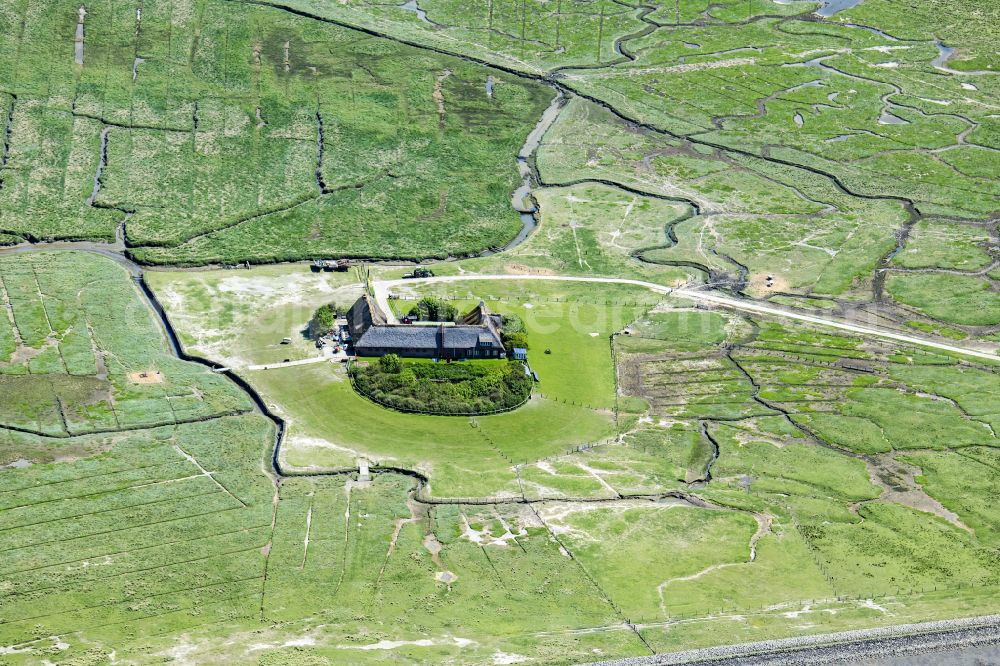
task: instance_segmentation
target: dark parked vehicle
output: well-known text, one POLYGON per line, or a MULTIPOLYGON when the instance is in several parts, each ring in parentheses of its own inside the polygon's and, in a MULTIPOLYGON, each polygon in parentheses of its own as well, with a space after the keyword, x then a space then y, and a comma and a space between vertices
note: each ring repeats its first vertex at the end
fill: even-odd
POLYGON ((423 278, 434 277, 434 274, 432 270, 421 267, 416 267, 412 273, 408 273, 403 275, 403 279, 423 278))
POLYGON ((351 264, 349 260, 345 259, 341 259, 339 260, 314 260, 311 265, 311 270, 314 272, 329 272, 333 271, 340 272, 345 272, 349 270, 351 264))

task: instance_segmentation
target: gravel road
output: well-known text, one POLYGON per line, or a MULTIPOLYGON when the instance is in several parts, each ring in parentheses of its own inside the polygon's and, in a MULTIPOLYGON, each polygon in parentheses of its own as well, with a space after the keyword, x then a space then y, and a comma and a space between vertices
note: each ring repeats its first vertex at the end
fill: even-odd
POLYGON ((412 285, 480 280, 531 281, 552 281, 618 284, 638 286, 662 294, 672 294, 695 301, 741 311, 800 321, 851 332, 863 336, 894 340, 899 342, 946 351, 962 355, 993 360, 1000 358, 995 351, 958 346, 950 343, 923 337, 913 336, 833 318, 822 317, 747 299, 731 297, 708 291, 695 289, 675 289, 654 283, 632 279, 547 275, 478 275, 465 274, 461 275, 372 282, 375 299, 388 316, 390 323, 398 323, 389 306, 388 295, 393 287, 412 285))
POLYGON ((788 666, 834 664, 861 664, 875 666, 909 666, 915 664, 956 665, 963 664, 1000 664, 1000 614, 957 620, 949 620, 750 643, 602 662, 593 666, 788 666))

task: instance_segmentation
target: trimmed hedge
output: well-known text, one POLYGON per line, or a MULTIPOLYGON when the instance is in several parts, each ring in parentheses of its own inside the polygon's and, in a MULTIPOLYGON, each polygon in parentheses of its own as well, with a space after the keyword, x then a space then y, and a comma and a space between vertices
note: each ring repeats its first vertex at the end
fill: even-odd
POLYGON ((522 363, 514 361, 489 365, 469 362, 449 363, 430 363, 398 362, 390 356, 364 367, 351 366, 352 383, 357 391, 379 404, 406 412, 465 415, 484 414, 513 409, 524 403, 530 396, 532 381, 526 375, 522 363))

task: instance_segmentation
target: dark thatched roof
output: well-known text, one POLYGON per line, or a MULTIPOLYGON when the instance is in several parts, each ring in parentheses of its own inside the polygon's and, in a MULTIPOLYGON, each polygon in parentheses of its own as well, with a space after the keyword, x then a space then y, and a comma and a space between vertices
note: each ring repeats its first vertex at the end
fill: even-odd
POLYGON ((362 353, 367 349, 434 350, 441 351, 470 350, 488 343, 498 349, 502 349, 502 339, 487 327, 477 326, 433 326, 411 325, 372 326, 355 344, 356 349, 362 353))
POLYGON ((347 316, 349 330, 353 340, 357 343, 372 326, 383 326, 387 324, 387 317, 370 295, 364 294, 349 310, 347 316))
POLYGON ((355 345, 360 352, 366 349, 375 349, 398 348, 435 350, 439 345, 439 327, 425 326, 395 325, 387 325, 385 326, 376 326, 369 329, 355 345))
POLYGON ((460 320, 456 326, 388 325, 386 316, 370 296, 364 294, 352 307, 348 313, 348 322, 356 350, 362 355, 368 350, 384 352, 391 349, 403 352, 407 350, 433 352, 439 355, 447 351, 472 350, 478 347, 490 347, 502 351, 503 344, 500 332, 500 317, 490 313, 483 302, 460 320))

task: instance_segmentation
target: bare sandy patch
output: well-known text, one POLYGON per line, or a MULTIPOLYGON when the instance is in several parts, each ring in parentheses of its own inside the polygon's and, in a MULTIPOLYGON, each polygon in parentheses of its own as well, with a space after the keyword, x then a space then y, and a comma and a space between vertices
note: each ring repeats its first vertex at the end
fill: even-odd
POLYGON ((719 358, 709 357, 708 358, 686 359, 680 359, 674 362, 672 367, 676 371, 716 370, 721 368, 721 364, 719 358))
POLYGON ((129 382, 135 384, 159 384, 164 383, 165 379, 161 372, 153 369, 144 371, 129 373, 128 378, 129 382))
POLYGON ((341 295, 345 302, 359 297, 363 288, 361 284, 334 285, 321 274, 303 273, 293 273, 281 276, 236 276, 224 278, 218 282, 217 288, 219 293, 245 297, 258 303, 270 306, 289 305, 310 305, 323 297, 334 298, 341 295))
POLYGON ((432 96, 437 108, 439 119, 439 129, 444 130, 446 123, 446 115, 445 100, 443 92, 444 81, 452 74, 451 70, 444 69, 435 80, 432 96))
POLYGON ((789 289, 789 283, 785 278, 776 273, 758 273, 749 275, 748 290, 754 294, 766 294, 782 292, 787 292, 789 289))
MULTIPOLYGON (((878 455, 871 462, 865 461, 871 481, 882 490, 878 501, 896 503, 920 511, 933 514, 946 520, 953 525, 972 534, 973 530, 963 523, 958 515, 948 509, 926 492, 915 478, 923 472, 920 468, 896 459, 896 452, 878 455)), ((856 511, 858 505, 853 505, 852 510, 856 511)))
MULTIPOLYGON (((494 515, 502 525, 504 532, 497 536, 493 535, 488 525, 479 530, 473 528, 464 512, 461 516, 463 532, 461 536, 473 543, 482 546, 508 547, 509 542, 516 542, 517 538, 527 536, 525 525, 521 525, 512 527, 503 516, 498 513, 494 515)), ((531 516, 526 515, 521 517, 522 522, 537 527, 542 526, 531 516)))
POLYGON ((458 576, 452 572, 448 571, 440 571, 435 574, 435 579, 436 581, 445 583, 449 585, 456 580, 457 580, 458 576))
POLYGON ((421 647, 429 647, 443 645, 452 645, 462 648, 476 644, 476 641, 458 637, 448 637, 439 639, 397 640, 382 640, 376 643, 360 645, 340 644, 336 646, 337 649, 364 650, 364 651, 375 650, 393 650, 402 647, 412 646, 421 647))
POLYGON ((550 268, 538 267, 534 267, 522 264, 514 263, 509 263, 504 265, 504 271, 506 274, 517 275, 554 275, 556 274, 554 270, 550 268))
MULTIPOLYGON (((325 439, 301 435, 290 435, 286 441, 286 445, 290 447, 317 448, 322 448, 340 451, 356 456, 363 455, 360 451, 336 444, 325 439)), ((394 460, 394 458, 384 458, 388 460, 394 460)))
MULTIPOLYGON (((637 76, 681 73, 753 65, 757 61, 753 58, 741 57, 722 60, 706 61, 665 66, 638 68, 624 70, 628 76, 637 76)), ((601 71, 570 75, 566 78, 575 79, 599 79, 622 75, 622 70, 617 70, 612 73, 601 71)))
POLYGON ((538 510, 539 517, 553 534, 569 536, 578 540, 599 543, 603 540, 587 531, 576 527, 567 522, 575 514, 602 511, 614 514, 619 514, 631 510, 658 511, 689 507, 689 504, 680 499, 666 498, 656 502, 652 502, 645 500, 625 500, 611 504, 591 502, 567 502, 544 506, 538 510))
POLYGON ((535 466, 550 475, 554 476, 558 475, 556 471, 549 462, 543 460, 538 462, 534 463, 535 466))

